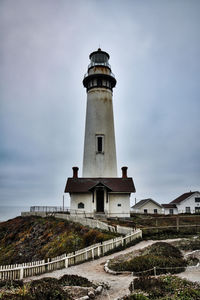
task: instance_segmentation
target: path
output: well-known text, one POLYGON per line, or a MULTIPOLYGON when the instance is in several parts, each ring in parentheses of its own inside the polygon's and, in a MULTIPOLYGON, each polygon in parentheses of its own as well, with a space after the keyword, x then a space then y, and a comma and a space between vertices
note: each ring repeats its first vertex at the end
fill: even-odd
MULTIPOLYGON (((112 275, 105 272, 103 267, 107 260, 113 258, 122 254, 124 254, 140 249, 142 249, 158 241, 148 240, 150 241, 143 241, 133 246, 126 249, 107 256, 102 257, 93 261, 86 262, 79 265, 73 266, 66 269, 63 269, 40 275, 28 278, 25 281, 40 279, 46 277, 50 277, 59 278, 66 274, 73 274, 85 277, 90 280, 97 281, 101 281, 109 283, 110 289, 106 291, 105 289, 102 294, 95 299, 102 300, 107 300, 105 299, 113 300, 123 296, 130 293, 128 289, 130 283, 133 278, 134 277, 130 274, 112 275)), ((180 277, 186 275, 188 279, 191 274, 191 271, 187 271, 180 274, 180 277)), ((199 272, 195 278, 198 277, 200 282, 200 269, 199 272)), ((166 242, 174 241, 174 239, 167 240, 162 240, 166 242)))

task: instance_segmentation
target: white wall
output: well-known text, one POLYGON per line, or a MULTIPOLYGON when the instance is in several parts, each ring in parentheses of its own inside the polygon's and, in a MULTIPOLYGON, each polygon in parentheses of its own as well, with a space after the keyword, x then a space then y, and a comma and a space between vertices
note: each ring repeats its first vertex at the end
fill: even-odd
POLYGON ((87 95, 87 108, 86 115, 85 136, 84 147, 83 170, 83 177, 117 177, 117 172, 116 149, 115 142, 114 121, 113 114, 112 93, 110 90, 103 88, 96 88, 89 91, 87 95), (96 134, 104 135, 104 153, 97 153, 96 144, 96 134))
POLYGON ((70 208, 71 210, 85 211, 89 213, 93 213, 94 211, 94 205, 95 205, 92 201, 92 193, 72 193, 71 196, 71 203, 70 208), (78 209, 78 203, 80 203, 81 201, 84 205, 84 208, 82 209, 78 209))
MULTIPOLYGON (((164 214, 166 215, 170 214, 170 208, 164 208, 164 214)), ((173 214, 178 214, 178 212, 177 208, 172 208, 173 210, 173 214)))
POLYGON ((109 195, 109 206, 108 215, 111 217, 130 217, 130 198, 129 194, 111 193, 109 195), (121 204, 121 206, 118 206, 118 204, 121 204))
POLYGON ((154 214, 154 209, 157 209, 157 212, 158 214, 162 214, 162 208, 154 203, 155 202, 149 201, 148 202, 144 204, 141 208, 137 209, 132 209, 133 212, 140 213, 144 213, 144 209, 147 209, 147 213, 152 214, 154 214))
MULTIPOLYGON (((108 198, 108 203, 106 200, 106 192, 104 189, 104 211, 107 216, 114 217, 130 217, 130 198, 129 194, 117 193, 109 193, 108 198), (119 207, 118 204, 122 204, 119 207)), ((71 204, 70 209, 72 210, 71 213, 72 215, 73 213, 73 209, 77 211, 73 214, 76 214, 82 211, 90 214, 93 216, 93 213, 96 212, 96 192, 94 195, 94 204, 93 202, 93 198, 92 193, 72 193, 71 196, 71 204), (84 208, 82 209, 78 209, 78 203, 81 203, 80 202, 84 203, 84 208)))

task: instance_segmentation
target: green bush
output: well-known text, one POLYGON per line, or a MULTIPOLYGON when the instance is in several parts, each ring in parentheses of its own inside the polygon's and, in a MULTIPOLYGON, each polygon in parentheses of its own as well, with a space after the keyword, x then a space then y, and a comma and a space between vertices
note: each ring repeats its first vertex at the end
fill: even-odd
POLYGON ((33 298, 35 300, 69 300, 73 299, 68 295, 68 293, 62 289, 60 285, 58 280, 53 278, 43 278, 43 279, 32 281, 29 287, 28 295, 29 293, 33 298))
POLYGON ((74 275, 63 275, 59 280, 54 278, 45 278, 38 280, 33 281, 24 284, 23 281, 0 281, 0 299, 13 300, 72 300, 72 297, 68 293, 68 292, 64 290, 63 286, 75 286, 88 287, 92 287, 96 288, 96 286, 86 278, 80 276, 74 275))
POLYGON ((181 252, 175 247, 167 243, 162 242, 158 242, 149 247, 144 251, 143 255, 134 257, 126 261, 121 262, 114 261, 116 260, 111 261, 111 269, 118 271, 130 271, 135 273, 135 275, 142 276, 144 271, 151 270, 145 275, 153 275, 155 271, 150 269, 156 268, 156 274, 174 273, 178 273, 183 272, 187 263, 182 257, 181 252))
POLYGON ((0 288, 7 289, 9 290, 10 289, 16 288, 23 287, 23 281, 21 280, 5 280, 1 281, 0 279, 0 288))
MULTIPOLYGON (((200 300, 200 285, 196 283, 193 283, 183 279, 173 276, 162 276, 158 278, 146 277, 142 277, 134 279, 134 292, 135 294, 125 298, 127 300, 136 299, 138 298, 130 298, 136 295, 140 295, 141 290, 147 295, 147 299, 153 300, 157 299, 164 300, 200 300), (138 291, 139 294, 135 293, 138 291)), ((132 293, 132 287, 133 283, 131 283, 129 288, 132 293)))
POLYGON ((172 245, 168 243, 164 242, 158 242, 151 245, 148 252, 153 255, 158 256, 162 256, 176 258, 182 258, 182 254, 179 249, 172 245))
POLYGON ((59 283, 64 286, 73 286, 90 287, 94 285, 86 278, 76 275, 67 275, 67 274, 63 276, 59 279, 59 283))
MULTIPOLYGON (((165 295, 165 291, 166 283, 161 280, 162 279, 151 277, 139 277, 141 278, 136 278, 134 281, 134 288, 137 290, 141 290, 145 292, 148 292, 151 296, 152 297, 156 297, 154 298, 160 297, 165 295)), ((132 285, 129 286, 130 291, 132 291, 131 289, 132 285)))

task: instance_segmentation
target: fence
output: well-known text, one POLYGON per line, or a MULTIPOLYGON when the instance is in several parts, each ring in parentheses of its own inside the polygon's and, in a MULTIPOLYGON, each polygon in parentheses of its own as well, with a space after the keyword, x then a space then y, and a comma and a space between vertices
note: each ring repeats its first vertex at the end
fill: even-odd
POLYGON ((49 272, 63 268, 67 268, 76 264, 89 260, 97 258, 118 247, 119 246, 124 246, 129 243, 138 238, 142 238, 142 231, 139 229, 123 237, 120 237, 100 243, 96 244, 80 250, 73 252, 75 253, 64 254, 58 257, 53 258, 45 260, 38 261, 20 264, 10 265, 4 266, 0 266, 0 280, 6 280, 11 279, 9 280, 22 279, 28 277, 37 275, 49 272))
MULTIPOLYGON (((73 216, 65 214, 55 214, 56 219, 57 218, 64 219, 75 222, 82 224, 80 225, 88 226, 92 228, 98 228, 102 230, 108 230, 106 231, 116 232, 116 228, 114 226, 108 225, 108 224, 98 220, 94 219, 87 218, 83 218, 78 216, 73 216)), ((126 232, 129 233, 131 232, 126 232)))
POLYGON ((152 268, 147 270, 136 272, 132 272, 132 275, 136 277, 137 276, 152 276, 163 275, 167 273, 178 274, 176 273, 184 272, 185 270, 185 269, 199 272, 199 262, 197 265, 193 266, 188 266, 170 267, 159 267, 155 266, 152 268), (166 271, 166 273, 162 272, 160 272, 161 270, 164 271, 166 271), (179 270, 179 272, 176 271, 179 270))
MULTIPOLYGON (((130 227, 125 227, 117 225, 116 226, 108 225, 107 223, 94 219, 88 218, 84 218, 80 216, 66 214, 62 213, 63 214, 55 213, 52 215, 57 218, 69 220, 70 221, 79 223, 84 226, 88 226, 92 228, 97 228, 102 230, 106 230, 112 232, 117 232, 117 233, 125 235, 134 232, 134 229, 130 227)), ((46 217, 52 214, 50 212, 50 214, 45 212, 39 211, 40 212, 34 211, 32 212, 22 212, 21 215, 24 216, 32 216, 30 215, 37 216, 46 217)))
POLYGON ((176 226, 168 226, 150 227, 141 227, 142 231, 143 229, 144 234, 153 233, 157 233, 166 231, 166 233, 169 232, 178 232, 187 234, 188 233, 199 233, 200 231, 200 225, 194 224, 196 225, 181 225, 177 224, 176 226))

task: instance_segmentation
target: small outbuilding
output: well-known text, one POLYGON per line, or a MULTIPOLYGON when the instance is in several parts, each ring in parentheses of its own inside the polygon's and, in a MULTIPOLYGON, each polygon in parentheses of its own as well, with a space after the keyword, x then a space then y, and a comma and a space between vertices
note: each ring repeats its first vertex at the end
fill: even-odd
POLYGON ((135 188, 132 177, 127 177, 127 172, 126 174, 127 167, 122 168, 123 173, 121 178, 92 178, 78 177, 78 168, 74 166, 73 171, 73 178, 68 178, 65 189, 65 193, 69 193, 71 200, 71 209, 70 214, 76 214, 80 215, 82 214, 88 217, 94 217, 98 215, 103 215, 107 217, 130 217, 130 193, 135 192, 135 188))
POLYGON ((131 211, 136 213, 151 214, 161 214, 162 212, 162 206, 154 200, 150 198, 146 199, 141 200, 133 206, 131 207, 131 211))

